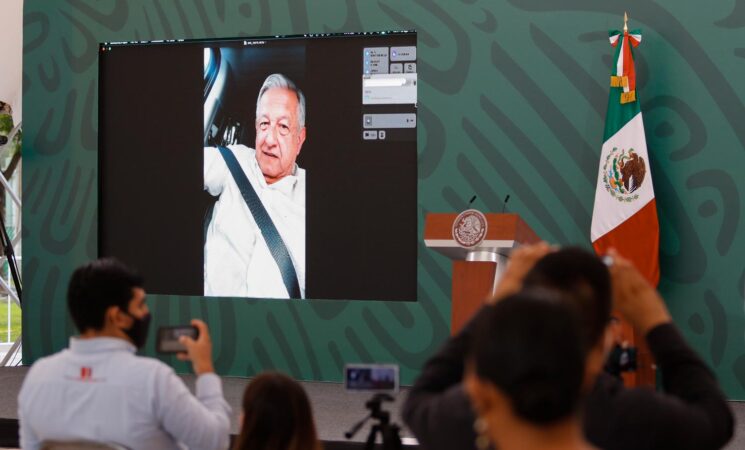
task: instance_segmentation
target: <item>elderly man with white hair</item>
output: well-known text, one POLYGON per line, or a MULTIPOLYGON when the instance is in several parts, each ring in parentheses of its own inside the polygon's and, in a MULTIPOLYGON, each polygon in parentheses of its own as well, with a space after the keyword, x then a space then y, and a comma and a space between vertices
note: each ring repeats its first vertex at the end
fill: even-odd
POLYGON ((302 92, 292 81, 282 74, 272 74, 267 77, 259 92, 256 109, 256 132, 255 149, 239 144, 222 147, 205 147, 204 152, 204 189, 212 195, 218 197, 206 235, 204 269, 204 296, 238 296, 264 298, 305 298, 305 170, 297 167, 296 160, 306 137, 305 118, 305 98, 302 92))

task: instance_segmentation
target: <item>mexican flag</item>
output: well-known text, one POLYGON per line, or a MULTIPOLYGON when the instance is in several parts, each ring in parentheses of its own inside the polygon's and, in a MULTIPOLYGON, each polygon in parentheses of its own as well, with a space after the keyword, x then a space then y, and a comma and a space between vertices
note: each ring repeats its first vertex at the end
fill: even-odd
POLYGON ((591 240, 597 253, 602 255, 611 247, 616 248, 624 257, 629 258, 655 287, 659 280, 659 228, 656 206, 641 110, 636 90, 636 76, 634 64, 634 50, 641 42, 640 30, 625 31, 611 30, 609 34, 610 42, 614 49, 614 64, 610 80, 610 92, 596 190, 591 229, 591 240))

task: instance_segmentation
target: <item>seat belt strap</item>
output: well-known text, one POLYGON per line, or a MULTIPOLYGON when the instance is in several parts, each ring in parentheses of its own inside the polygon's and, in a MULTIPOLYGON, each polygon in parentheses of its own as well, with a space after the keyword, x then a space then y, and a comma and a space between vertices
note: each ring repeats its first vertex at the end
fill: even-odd
POLYGON ((240 191, 243 198, 260 230, 263 237, 278 267, 290 298, 301 298, 297 274, 286 246, 269 215, 232 151, 226 147, 217 146, 240 191))

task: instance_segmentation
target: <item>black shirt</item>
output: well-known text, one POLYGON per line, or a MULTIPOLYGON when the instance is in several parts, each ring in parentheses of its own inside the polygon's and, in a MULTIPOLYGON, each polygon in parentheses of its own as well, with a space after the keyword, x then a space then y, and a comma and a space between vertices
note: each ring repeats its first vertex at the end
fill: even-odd
MULTIPOLYGON (((593 445, 608 450, 632 449, 637 450, 653 449, 704 450, 722 448, 733 435, 733 421, 732 414, 715 378, 703 362, 688 345, 672 322, 657 326, 647 334, 646 338, 662 378, 664 393, 648 388, 626 388, 619 379, 604 373, 600 374, 585 403, 583 418, 586 437, 593 445)), ((424 448, 431 450, 475 449, 474 414, 461 384, 464 368, 464 359, 473 330, 474 319, 457 335, 450 338, 438 352, 426 364, 410 392, 402 412, 404 420, 424 448)))

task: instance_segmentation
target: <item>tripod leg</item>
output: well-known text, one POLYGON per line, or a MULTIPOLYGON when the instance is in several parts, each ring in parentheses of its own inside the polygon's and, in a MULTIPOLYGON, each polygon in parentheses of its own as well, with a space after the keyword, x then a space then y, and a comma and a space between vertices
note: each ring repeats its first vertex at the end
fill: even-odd
POLYGON ((386 425, 381 429, 381 433, 383 440, 383 450, 402 450, 402 443, 399 434, 399 427, 394 424, 392 425, 386 425))
POLYGON ((382 430, 381 430, 379 425, 373 425, 371 428, 366 441, 365 450, 374 450, 375 443, 378 432, 381 432, 381 436, 382 434, 382 430))

